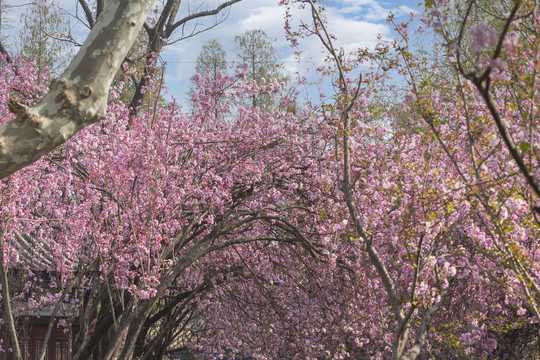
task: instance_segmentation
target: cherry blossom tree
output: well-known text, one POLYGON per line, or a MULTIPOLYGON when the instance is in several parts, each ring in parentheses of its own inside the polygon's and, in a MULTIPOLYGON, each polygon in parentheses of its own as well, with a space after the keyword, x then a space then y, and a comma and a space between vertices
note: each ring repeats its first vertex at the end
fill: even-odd
MULTIPOLYGON (((426 90, 418 81, 414 72, 409 72, 416 99, 414 106, 432 130, 453 165, 458 171, 464 186, 470 187, 478 213, 482 215, 482 232, 489 247, 504 266, 514 272, 515 278, 511 280, 519 286, 526 301, 520 301, 520 316, 525 314, 524 306, 529 314, 539 317, 538 298, 538 268, 536 251, 540 219, 538 209, 539 194, 538 177, 539 160, 537 139, 538 131, 536 102, 538 95, 536 90, 537 72, 533 64, 538 62, 538 45, 534 41, 539 36, 535 26, 538 22, 537 3, 533 1, 501 2, 491 9, 487 17, 485 10, 490 4, 478 1, 460 3, 452 9, 446 1, 431 3, 427 24, 433 27, 444 42, 449 55, 447 62, 453 71, 451 79, 442 78, 442 86, 437 91, 447 94, 438 106, 460 115, 456 117, 443 112, 448 120, 441 121, 441 111, 433 111, 433 103, 426 100, 426 90), (460 147, 454 146, 443 130, 447 123, 461 127, 467 135, 460 147), (453 27, 442 25, 451 17, 455 18, 453 27), (457 89, 457 96, 448 91, 448 86, 457 89)), ((404 57, 408 66, 415 60, 407 53, 404 57)))
POLYGON ((78 319, 80 328, 74 342, 74 358, 152 358, 167 351, 170 344, 197 330, 192 323, 201 317, 197 304, 225 278, 239 276, 237 268, 226 263, 227 255, 213 255, 235 245, 256 243, 273 245, 286 244, 293 251, 300 251, 307 257, 320 251, 304 234, 311 226, 310 217, 318 217, 315 210, 319 178, 315 166, 309 166, 314 149, 310 147, 308 124, 285 112, 265 112, 240 106, 241 99, 262 92, 277 93, 280 85, 273 81, 261 87, 242 80, 246 75, 239 73, 221 78, 197 77, 199 92, 194 98, 195 116, 181 113, 175 103, 157 104, 156 111, 142 114, 132 124, 128 107, 116 100, 122 85, 113 86, 107 119, 80 133, 48 157, 13 175, 3 184, 2 209, 6 235, 4 251, 8 253, 8 265, 13 268, 21 251, 19 239, 26 234, 53 252, 50 264, 41 269, 55 286, 46 288, 34 279, 36 269, 27 268, 28 284, 12 296, 16 299, 24 299, 28 302, 19 309, 19 317, 48 305, 54 310, 49 327, 56 326, 55 315, 63 312, 63 319, 78 319), (114 137, 103 136, 114 132, 114 137))
MULTIPOLYGON (((464 137, 464 132, 452 122, 456 116, 466 119, 468 110, 455 106, 462 104, 482 108, 478 98, 455 99, 455 93, 444 89, 456 89, 455 78, 447 84, 434 86, 433 77, 442 78, 439 61, 429 68, 425 59, 413 56, 404 42, 393 45, 401 58, 388 57, 389 48, 379 47, 376 52, 362 51, 349 55, 333 46, 335 39, 327 33, 320 8, 310 1, 301 3, 312 10, 313 25, 301 24, 299 31, 288 28, 293 41, 302 35, 318 36, 329 55, 331 66, 324 69, 325 74, 335 74, 336 102, 319 107, 321 116, 336 126, 336 153, 343 156, 342 175, 335 180, 342 192, 352 227, 348 236, 358 241, 358 258, 365 251, 377 276, 369 279, 380 292, 378 298, 387 298, 386 305, 380 309, 382 315, 390 309, 392 316, 380 316, 385 326, 378 327, 383 334, 393 358, 416 358, 421 352, 432 351, 441 356, 441 347, 437 348, 428 342, 429 337, 444 348, 471 355, 475 350, 480 358, 496 353, 514 354, 503 329, 506 325, 515 333, 531 333, 527 320, 515 322, 516 317, 526 315, 525 307, 535 314, 529 293, 535 286, 535 245, 534 202, 509 219, 509 209, 501 210, 492 201, 487 207, 473 199, 487 195, 506 204, 524 204, 514 178, 508 175, 504 153, 494 157, 492 146, 483 156, 477 148, 472 153, 483 158, 480 164, 490 170, 490 161, 502 161, 493 168, 501 172, 490 180, 472 181, 463 178, 463 165, 474 134, 464 137), (405 95, 405 118, 396 116, 391 127, 371 122, 369 99, 377 89, 369 85, 382 80, 380 73, 395 66, 405 75, 422 75, 421 80, 413 78, 413 93, 419 101, 411 107, 412 95, 405 95), (472 303, 479 314, 485 314, 469 324, 450 319, 472 303), (505 298, 504 302, 499 301, 496 309, 474 295, 464 301, 452 294, 478 294, 483 292, 497 299, 505 298), (367 61, 380 69, 373 74, 365 71, 351 78, 357 59, 367 61), (505 236, 499 239, 490 222, 501 215, 506 219, 505 236), (518 272, 512 262, 526 264, 527 273, 518 272), (505 320, 489 322, 495 313, 505 320), (429 335, 432 328, 445 330, 429 335)), ((342 262, 351 257, 351 249, 340 244, 348 253, 341 255, 337 249, 335 257, 342 262)), ((525 356, 533 356, 526 344, 532 340, 530 334, 522 345, 525 356)), ((404 38, 408 37, 406 27, 398 25, 397 29, 404 38)), ((507 22, 512 22, 516 12, 510 12, 507 22)), ((370 271, 364 267, 357 271, 370 271)))
MULTIPOLYGON (((160 358, 180 350, 201 358, 241 355, 259 359, 285 358, 372 359, 538 358, 538 194, 534 191, 538 181, 537 66, 537 11, 535 2, 501 2, 489 16, 480 16, 491 1, 465 2, 427 1, 428 13, 420 17, 417 35, 440 40, 425 50, 411 46, 410 24, 390 18, 398 37, 394 42, 381 40, 377 48, 345 52, 329 30, 319 1, 281 1, 285 6, 303 6, 311 15, 296 27, 288 11, 285 28, 292 43, 301 47, 303 37, 317 37, 328 56, 320 71, 323 80, 332 82, 335 93, 322 95, 295 115, 283 109, 297 100, 284 95, 277 81, 257 82, 247 80, 247 68, 194 76, 193 110, 186 114, 174 102, 152 97, 153 103, 133 117, 132 109, 120 99, 128 78, 119 78, 111 88, 106 119, 77 133, 69 142, 0 183, 3 254, 7 268, 22 279, 1 290, 17 304, 10 323, 47 306, 54 313, 49 323, 75 335, 73 358, 160 358), (263 94, 279 97, 283 110, 259 109, 242 100, 263 94), (24 250, 25 241, 47 250, 41 262, 29 266, 24 250), (386 92, 399 96, 398 104, 380 104, 379 95, 386 92), (398 89, 388 86, 392 70, 404 80, 398 89)), ((4 62, 0 86, 0 113, 9 120, 10 88, 21 89, 19 102, 28 108, 48 90, 40 86, 31 62, 15 75, 13 60, 4 62)), ((149 93, 156 93, 162 84, 148 76, 149 93)), ((138 71, 126 61, 126 74, 138 71)))
MULTIPOLYGON (((10 98, 9 110, 18 117, 0 127, 0 173, 2 178, 7 176, 36 160, 70 138, 74 133, 89 124, 98 120, 104 116, 109 86, 121 62, 127 53, 151 7, 153 1, 123 2, 110 2, 104 10, 104 15, 77 55, 60 78, 51 84, 50 91, 40 103, 31 108, 19 101, 10 98)), ((15 358, 22 358, 12 326, 9 298, 4 298, 5 310, 8 316, 10 335, 15 347, 15 358)), ((2 260, 2 282, 7 288, 7 284, 2 260)), ((2 238, 5 230, 2 226, 2 238)))

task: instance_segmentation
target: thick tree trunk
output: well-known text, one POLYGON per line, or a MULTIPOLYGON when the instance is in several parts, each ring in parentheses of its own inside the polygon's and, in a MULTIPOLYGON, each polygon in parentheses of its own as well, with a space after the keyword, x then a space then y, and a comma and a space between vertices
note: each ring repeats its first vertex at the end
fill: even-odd
POLYGON ((0 179, 8 176, 25 166, 32 163, 64 142, 84 127, 101 119, 105 116, 109 88, 118 69, 139 32, 155 0, 112 0, 107 2, 101 14, 82 47, 60 78, 53 81, 50 86, 50 90, 38 104, 32 107, 28 107, 13 100, 10 104, 10 110, 18 116, 0 128, 0 179))

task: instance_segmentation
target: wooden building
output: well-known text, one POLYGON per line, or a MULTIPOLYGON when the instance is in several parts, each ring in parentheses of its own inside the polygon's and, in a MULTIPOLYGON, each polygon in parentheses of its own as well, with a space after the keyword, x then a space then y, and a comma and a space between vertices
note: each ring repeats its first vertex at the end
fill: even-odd
MULTIPOLYGON (((25 310, 26 302, 20 299, 14 299, 12 303, 13 312, 19 315, 15 318, 18 335, 19 346, 24 360, 37 360, 45 339, 51 316, 52 310, 48 308, 43 308, 31 310, 25 310)), ((15 268, 9 268, 9 281, 11 293, 17 292, 20 287, 25 285, 17 280, 23 277, 16 276, 22 271, 32 270, 37 276, 45 277, 47 273, 50 273, 53 262, 51 245, 44 242, 37 242, 30 234, 17 235, 11 245, 18 258, 15 268)), ((64 318, 61 311, 55 318, 48 341, 45 360, 71 360, 71 349, 73 349, 73 341, 78 330, 77 326, 68 329, 57 326, 58 321, 64 318)), ((0 343, 2 350, 10 349, 10 337, 5 326, 0 323, 0 343)), ((10 351, 0 351, 0 360, 10 360, 14 358, 10 351)), ((66 258, 66 266, 74 266, 73 262, 66 258)), ((4 309, 0 305, 0 315, 4 309)))

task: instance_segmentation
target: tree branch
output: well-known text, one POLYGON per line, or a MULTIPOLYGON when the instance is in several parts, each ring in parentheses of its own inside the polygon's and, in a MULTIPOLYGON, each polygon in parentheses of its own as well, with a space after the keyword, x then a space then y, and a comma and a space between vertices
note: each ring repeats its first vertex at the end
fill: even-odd
POLYGON ((1 292, 2 294, 2 301, 4 305, 4 314, 7 325, 13 351, 13 355, 16 360, 22 360, 21 354, 14 322, 10 299, 9 288, 4 258, 4 242, 6 231, 5 226, 0 227, 0 283, 2 286, 1 292))
POLYGON ((476 82, 475 83, 496 125, 502 138, 512 157, 518 166, 521 172, 527 181, 527 182, 536 195, 536 196, 540 197, 540 187, 533 174, 527 167, 523 159, 519 153, 510 133, 509 132, 501 117, 497 107, 493 101, 489 92, 489 87, 476 82))
POLYGON ((88 22, 88 24, 91 30, 94 27, 95 23, 92 12, 89 7, 86 1, 84 0, 78 0, 78 2, 81 6, 85 14, 85 16, 88 22))
POLYGON ((447 288, 441 290, 440 296, 439 300, 434 303, 424 314, 421 321, 419 328, 417 330, 415 342, 413 346, 407 351, 407 353, 401 356, 400 360, 413 360, 417 358, 425 344, 427 336, 427 333, 433 317, 437 312, 449 294, 450 290, 455 278, 452 278, 447 288))
POLYGON ((6 60, 8 63, 12 63, 12 59, 7 51, 3 45, 1 41, 0 42, 0 54, 4 55, 6 60))
POLYGON ((203 11, 193 14, 187 16, 172 25, 167 25, 165 34, 168 37, 179 27, 191 20, 198 18, 215 15, 219 14, 223 10, 228 7, 242 0, 229 0, 216 8, 212 10, 203 11))
POLYGON ((82 128, 103 118, 106 112, 109 87, 140 29, 154 1, 150 0, 119 0, 108 2, 84 44, 60 78, 52 81, 49 91, 37 105, 29 107, 12 100, 9 104, 10 111, 18 117, 0 128, 0 178, 3 178, 34 162, 67 140, 82 128))

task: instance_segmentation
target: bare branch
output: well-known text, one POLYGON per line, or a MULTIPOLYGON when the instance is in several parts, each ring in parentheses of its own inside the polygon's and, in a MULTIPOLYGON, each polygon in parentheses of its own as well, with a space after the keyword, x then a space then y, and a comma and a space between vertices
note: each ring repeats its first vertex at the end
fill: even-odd
POLYGON ((189 21, 199 18, 204 17, 216 15, 220 13, 223 10, 232 5, 241 1, 242 0, 229 0, 216 8, 212 10, 203 11, 189 15, 175 23, 171 26, 167 25, 166 31, 165 33, 168 38, 172 33, 176 29, 189 21))
POLYGON ((21 354, 14 322, 10 299, 8 279, 7 278, 6 267, 4 259, 4 243, 6 231, 5 226, 0 227, 0 283, 2 286, 1 292, 2 294, 2 301, 4 305, 4 315, 6 319, 8 330, 10 337, 11 342, 11 346, 13 350, 13 355, 16 360, 22 360, 21 354))
POLYGON ((173 21, 177 11, 180 5, 181 0, 168 0, 164 6, 162 10, 159 18, 154 28, 158 33, 164 33, 165 28, 165 24, 168 22, 173 21))
POLYGON ((85 14, 85 16, 88 22, 89 27, 92 28, 94 27, 95 23, 95 21, 92 12, 89 7, 86 1, 84 0, 78 0, 78 2, 81 6, 85 14))

